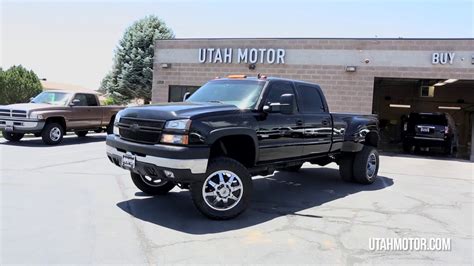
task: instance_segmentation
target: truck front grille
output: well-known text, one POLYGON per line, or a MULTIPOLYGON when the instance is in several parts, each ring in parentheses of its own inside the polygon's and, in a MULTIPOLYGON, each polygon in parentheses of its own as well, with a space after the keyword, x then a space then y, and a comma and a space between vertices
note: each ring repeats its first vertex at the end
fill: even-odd
POLYGON ((118 124, 120 137, 127 140, 135 142, 150 144, 155 144, 159 143, 162 131, 165 121, 159 120, 146 119, 138 118, 122 117, 118 124))
POLYGON ((27 112, 24 110, 14 110, 4 109, 0 109, 0 116, 5 117, 13 117, 26 118, 27 116, 27 112))

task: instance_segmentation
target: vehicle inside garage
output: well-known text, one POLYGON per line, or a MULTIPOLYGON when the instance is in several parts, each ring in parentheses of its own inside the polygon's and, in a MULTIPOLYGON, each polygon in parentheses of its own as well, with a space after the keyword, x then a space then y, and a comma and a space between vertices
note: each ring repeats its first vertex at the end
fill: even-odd
MULTIPOLYGON (((381 77, 375 77, 374 85, 373 113, 379 115, 381 131, 381 148, 386 151, 393 152, 404 152, 415 152, 428 155, 449 155, 448 150, 437 147, 431 147, 423 143, 423 137, 418 138, 413 142, 414 150, 403 146, 407 129, 410 125, 409 120, 416 116, 420 119, 420 114, 424 117, 426 126, 417 126, 419 130, 434 131, 435 125, 426 124, 436 124, 433 116, 452 118, 452 125, 445 121, 446 132, 456 135, 456 146, 452 155, 459 158, 469 158, 472 134, 472 119, 474 112, 474 80, 438 79, 387 78, 381 77)), ((437 133, 444 130, 435 129, 437 133)))

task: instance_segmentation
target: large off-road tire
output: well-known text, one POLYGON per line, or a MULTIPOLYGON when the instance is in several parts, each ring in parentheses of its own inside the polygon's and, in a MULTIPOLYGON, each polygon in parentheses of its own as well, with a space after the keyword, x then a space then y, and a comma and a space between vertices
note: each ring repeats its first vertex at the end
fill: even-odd
POLYGON ((353 174, 354 154, 352 153, 345 153, 347 154, 343 154, 339 161, 339 172, 342 179, 343 180, 347 182, 352 182, 354 181, 353 174))
POLYGON ((293 172, 297 172, 301 169, 303 164, 301 162, 301 164, 290 166, 280 169, 283 171, 293 172))
POLYGON ((375 180, 377 176, 379 167, 379 155, 377 151, 374 147, 370 146, 364 146, 362 150, 356 153, 354 157, 353 172, 353 176, 354 180, 358 183, 365 184, 372 184, 375 180))
POLYGON ((131 172, 131 176, 132 180, 136 187, 146 194, 153 195, 162 195, 166 194, 175 187, 175 183, 168 181, 162 177, 153 177, 145 176, 135 173, 131 172))
POLYGON ((88 131, 76 131, 75 134, 79 137, 85 137, 88 133, 88 131))
POLYGON ((3 137, 7 140, 13 142, 17 142, 21 140, 24 136, 24 134, 22 133, 17 133, 3 132, 3 137))
POLYGON ((48 145, 55 145, 59 144, 62 140, 65 132, 63 127, 58 123, 53 122, 45 125, 43 129, 41 134, 43 142, 48 145))
POLYGON ((218 157, 211 160, 208 165, 204 180, 192 183, 190 188, 193 201, 195 205, 201 213, 210 218, 219 220, 230 219, 235 217, 242 213, 249 205, 253 188, 251 176, 246 167, 237 161, 233 159, 225 157, 218 157))

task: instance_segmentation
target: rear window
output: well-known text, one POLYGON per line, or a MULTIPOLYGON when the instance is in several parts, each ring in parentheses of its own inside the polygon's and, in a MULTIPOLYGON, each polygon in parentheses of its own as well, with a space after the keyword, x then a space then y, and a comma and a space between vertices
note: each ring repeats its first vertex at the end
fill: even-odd
POLYGON ((412 123, 419 124, 439 125, 443 125, 443 126, 447 125, 447 120, 445 116, 444 115, 430 114, 411 114, 410 116, 410 120, 412 123))

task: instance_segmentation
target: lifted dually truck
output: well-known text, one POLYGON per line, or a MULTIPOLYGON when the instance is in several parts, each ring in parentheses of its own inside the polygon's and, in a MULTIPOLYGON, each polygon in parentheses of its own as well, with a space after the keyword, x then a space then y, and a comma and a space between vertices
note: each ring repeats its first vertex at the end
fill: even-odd
POLYGON ((25 133, 33 133, 37 137, 41 136, 44 143, 50 145, 60 144, 66 131, 73 131, 79 137, 85 137, 90 129, 96 132, 106 131, 112 134, 113 123, 116 113, 124 108, 119 106, 101 106, 97 95, 93 93, 81 92, 44 91, 32 99, 30 103, 24 103, 0 106, 0 129, 5 139, 14 142, 20 141, 23 137, 25 133))
POLYGON ((183 103, 170 103, 128 108, 119 112, 115 119, 113 134, 107 136, 106 153, 111 162, 130 171, 132 180, 139 189, 150 195, 166 194, 176 185, 182 188, 189 188, 195 205, 203 214, 212 219, 229 219, 242 213, 250 203, 252 191, 252 176, 272 174, 276 170, 297 172, 305 162, 322 165, 334 162, 339 164, 341 177, 345 181, 370 184, 376 179, 379 166, 379 157, 376 148, 379 140, 378 119, 372 115, 340 114, 330 113, 320 86, 305 82, 259 76, 255 78, 237 75, 226 78, 211 80, 200 88, 183 103))

